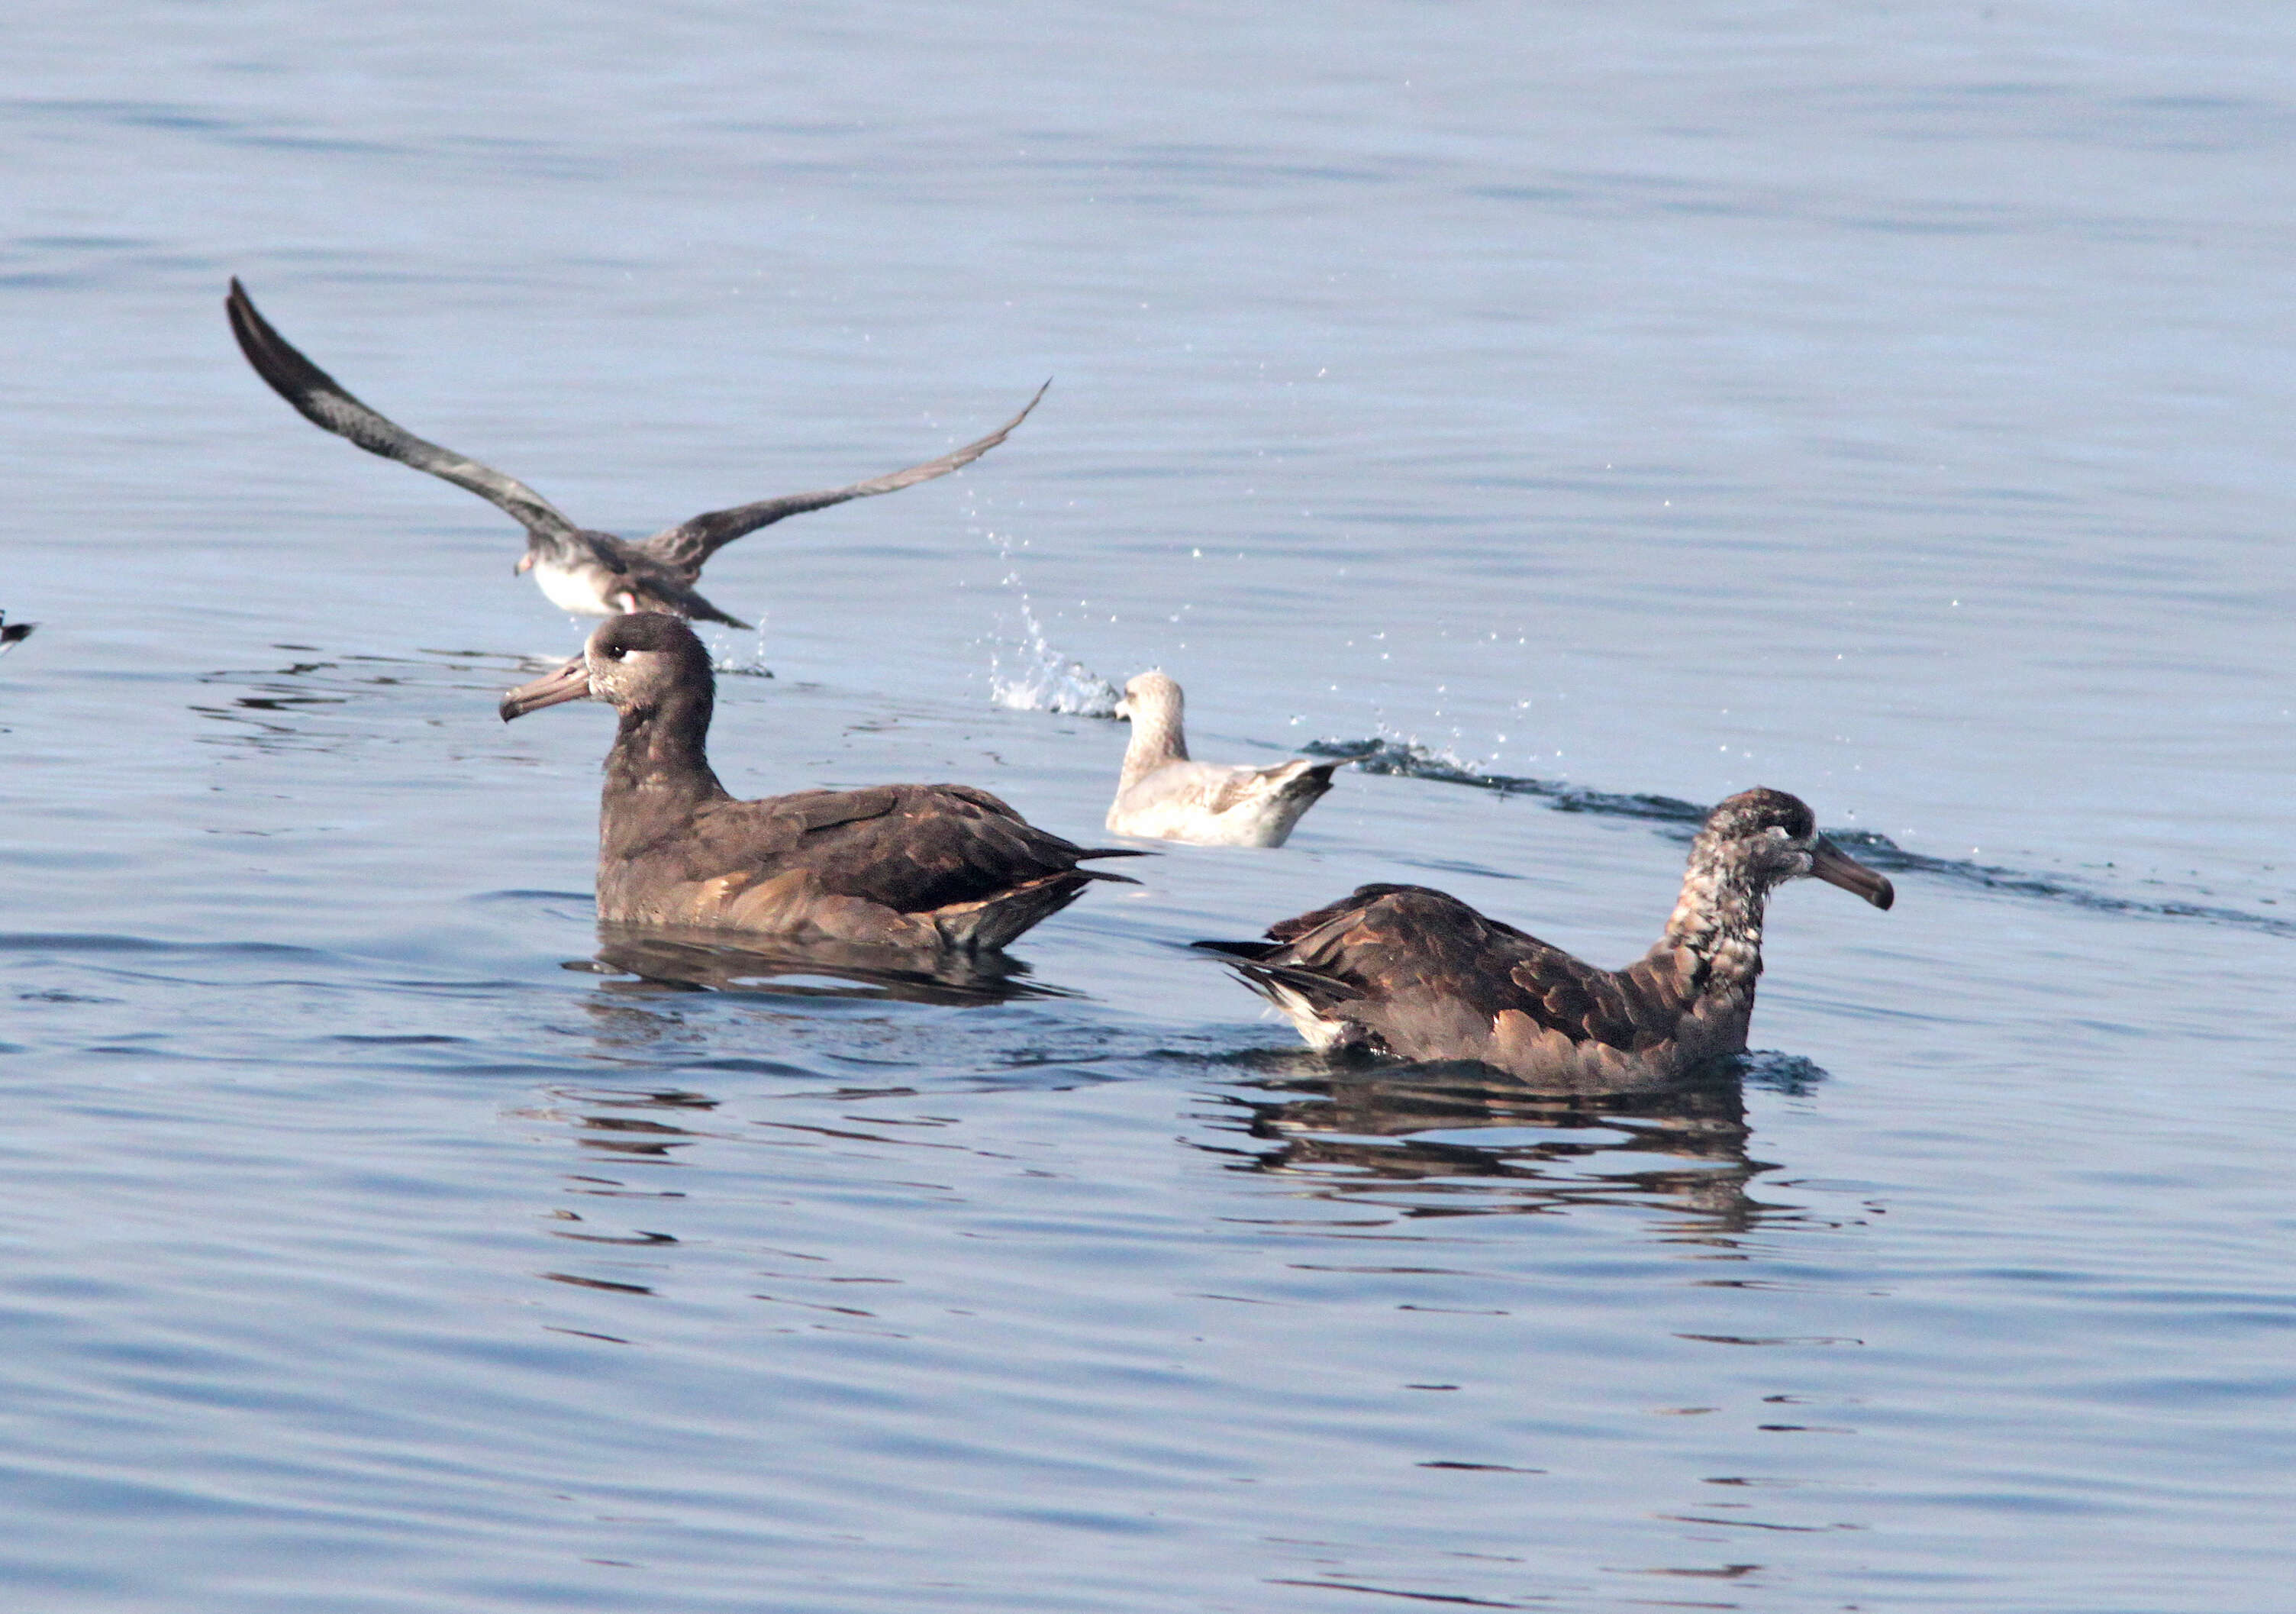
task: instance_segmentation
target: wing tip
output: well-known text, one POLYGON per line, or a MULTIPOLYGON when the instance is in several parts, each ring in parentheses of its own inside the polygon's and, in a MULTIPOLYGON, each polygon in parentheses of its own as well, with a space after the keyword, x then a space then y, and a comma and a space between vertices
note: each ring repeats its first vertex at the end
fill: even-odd
MULTIPOLYGON (((1101 848, 1080 850, 1074 854, 1079 865, 1083 860, 1102 858, 1152 856, 1157 854, 1142 850, 1101 848)), ((1072 872, 1087 879, 1136 885, 1143 883, 1134 877, 1099 869, 1074 866, 1072 872)))
POLYGON ((1226 941, 1216 940, 1197 940, 1187 944, 1192 951, 1200 951, 1215 956, 1225 961, 1259 961, 1280 945, 1271 941, 1226 941))

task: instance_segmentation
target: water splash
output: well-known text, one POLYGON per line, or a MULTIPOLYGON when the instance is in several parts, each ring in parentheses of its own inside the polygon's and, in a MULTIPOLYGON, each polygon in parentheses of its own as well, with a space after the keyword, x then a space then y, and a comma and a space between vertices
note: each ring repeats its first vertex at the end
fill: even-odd
POLYGON ((1013 534, 990 530, 985 535, 996 545, 1004 569, 999 583, 1016 597, 1020 627, 1017 638, 990 641, 989 684, 992 701, 1007 709, 1113 719, 1121 693, 1116 687, 1051 644, 1019 574, 1013 534))
POLYGON ((992 647, 990 664, 990 692, 995 704, 1011 709, 1112 719, 1122 693, 1109 681, 1051 645, 1024 596, 1020 605, 1022 638, 1016 646, 992 647))
MULTIPOLYGON (((716 674, 773 679, 775 675, 764 662, 767 633, 766 613, 760 610, 749 660, 741 660, 732 652, 713 656, 712 670, 716 674)), ((709 635, 710 641, 718 641, 728 637, 713 631, 709 635)))

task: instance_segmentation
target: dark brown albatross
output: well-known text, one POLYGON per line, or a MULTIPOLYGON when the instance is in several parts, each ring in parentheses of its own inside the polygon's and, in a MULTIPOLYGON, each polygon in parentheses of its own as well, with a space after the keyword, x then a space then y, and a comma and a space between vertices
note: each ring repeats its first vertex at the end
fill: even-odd
POLYGON ((694 588, 705 562, 724 545, 789 516, 905 488, 957 471, 1003 442, 1040 401, 1045 386, 1017 416, 987 436, 928 462, 842 487, 784 496, 700 515, 640 541, 579 527, 527 484, 407 432, 353 396, 284 339, 258 311, 239 280, 231 279, 226 312, 242 350, 260 377, 309 421, 373 454, 409 465, 480 495, 520 523, 529 540, 514 570, 532 572, 545 595, 562 610, 592 616, 650 610, 745 629, 750 626, 701 597, 694 588))
POLYGON ((1884 910, 1894 902, 1892 885, 1824 839, 1807 804, 1786 793, 1758 787, 1727 798, 1710 812, 1693 844, 1680 897, 1659 943, 1625 970, 1597 968, 1431 888, 1367 885, 1338 903, 1270 926, 1266 942, 1202 942, 1286 1015, 1313 1047, 1357 1050, 1420 1060, 1476 1060, 1530 1082, 1610 1090, 1665 1084, 1745 1050, 1760 959, 1766 895, 1781 882, 1813 876, 1851 891, 1884 910))
POLYGON ((731 797, 708 764, 705 745, 714 702, 714 679, 707 651, 686 623, 663 613, 624 614, 594 630, 581 657, 504 696, 499 711, 506 721, 546 706, 588 698, 611 704, 619 714, 619 734, 605 762, 597 879, 598 918, 610 924, 708 928, 883 947, 980 951, 996 950, 1070 902, 1094 880, 1133 883, 1125 877, 1078 867, 1082 860, 1139 853, 1084 848, 1029 824, 996 796, 963 785, 891 785, 849 791, 816 790, 747 802, 731 797))

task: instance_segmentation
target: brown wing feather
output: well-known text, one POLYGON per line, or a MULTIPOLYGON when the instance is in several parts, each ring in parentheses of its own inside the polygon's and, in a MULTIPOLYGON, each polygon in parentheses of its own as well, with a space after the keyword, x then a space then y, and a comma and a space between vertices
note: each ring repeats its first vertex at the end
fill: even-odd
POLYGON ((258 312, 239 280, 233 278, 226 301, 227 317, 242 352, 260 377, 308 420, 372 453, 411 465, 476 493, 505 512, 528 530, 562 539, 577 532, 576 524, 530 487, 494 469, 411 433, 356 398, 283 338, 258 312))
POLYGON ((1594 967, 1511 926, 1488 918, 1447 893, 1416 886, 1368 885, 1335 904, 1272 926, 1267 934, 1280 945, 1263 962, 1307 971, 1347 987, 1346 1012, 1395 1042, 1409 1042, 1405 1020, 1439 1009, 1446 1019, 1468 1014, 1487 1026, 1510 1010, 1575 1042, 1591 1042, 1627 1050, 1654 1045, 1671 1034, 1673 1017, 1657 983, 1594 967))
POLYGON ((883 786, 846 791, 817 790, 772 799, 772 819, 787 821, 801 832, 808 833, 883 816, 894 811, 902 799, 897 788, 883 786))
POLYGON ((990 794, 962 786, 895 785, 848 792, 810 792, 758 802, 726 802, 705 809, 695 822, 697 846, 698 879, 737 870, 757 883, 802 869, 826 893, 873 902, 900 913, 920 913, 996 897, 1058 873, 1103 880, 1124 877, 1078 868, 1079 860, 1111 854, 1086 848, 1032 826, 990 794))
POLYGON ((586 530, 574 534, 570 542, 580 547, 588 558, 616 574, 619 587, 608 596, 626 589, 638 610, 659 612, 694 621, 707 621, 748 630, 752 625, 721 610, 689 585, 689 575, 668 568, 637 547, 610 534, 586 530))
POLYGON ((689 582, 712 554, 727 543, 787 517, 855 499, 897 490, 957 471, 1000 444, 1032 411, 1051 383, 1047 381, 1016 416, 989 434, 931 461, 840 488, 785 496, 700 515, 644 540, 640 548, 658 561, 684 573, 689 582))

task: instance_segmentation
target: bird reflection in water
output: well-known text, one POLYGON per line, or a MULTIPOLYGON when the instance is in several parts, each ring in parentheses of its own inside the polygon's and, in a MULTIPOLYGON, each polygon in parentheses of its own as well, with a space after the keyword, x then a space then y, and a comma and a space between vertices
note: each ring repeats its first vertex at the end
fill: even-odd
POLYGON ((928 951, 827 941, 799 942, 775 937, 767 947, 729 945, 723 932, 600 924, 600 949, 594 959, 570 961, 566 968, 633 978, 607 980, 603 990, 627 993, 709 991, 868 1001, 896 1001, 948 1006, 986 1005, 1023 999, 1069 998, 1075 992, 1028 980, 1028 965, 998 953, 967 955, 951 951, 928 951))
POLYGON ((1323 1061, 1286 1055, 1284 1070, 1225 1091, 1230 1126, 1247 1134, 1252 1145, 1233 1149, 1238 1170, 1303 1178, 1312 1197, 1385 1208, 1404 1218, 1562 1212, 1589 1206, 1627 1206, 1679 1214, 1666 1231, 1670 1239, 1726 1244, 1763 1223, 1800 1216, 1798 1207, 1764 1204, 1751 1194, 1753 1179, 1775 1167, 1750 1157, 1744 1080, 1804 1091, 1824 1075, 1806 1061, 1761 1054, 1726 1063, 1671 1088, 1620 1094, 1533 1089, 1468 1062, 1337 1071, 1323 1061), (1783 1080, 1772 1083, 1765 1073, 1782 1064, 1783 1080))

